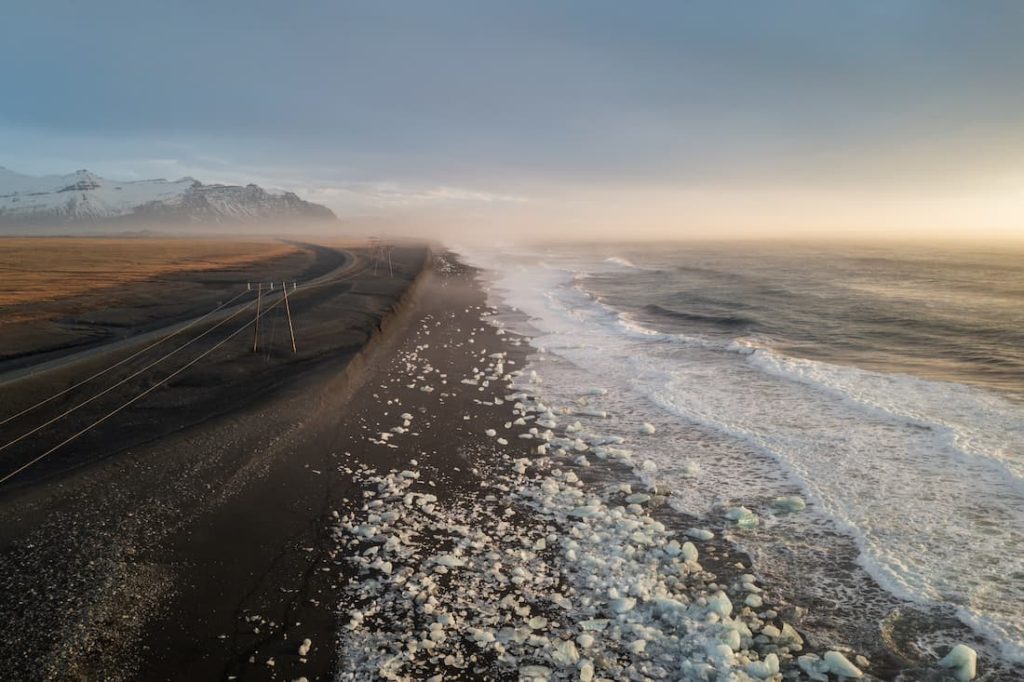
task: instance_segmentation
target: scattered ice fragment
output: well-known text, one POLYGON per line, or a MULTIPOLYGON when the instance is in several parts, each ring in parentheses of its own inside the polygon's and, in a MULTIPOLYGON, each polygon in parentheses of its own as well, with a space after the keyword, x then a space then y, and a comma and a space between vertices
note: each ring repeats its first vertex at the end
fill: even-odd
POLYGON ((691 528, 686 531, 686 535, 695 539, 707 541, 713 538, 714 534, 709 530, 703 529, 691 528))
POLYGON ((656 428, 652 424, 644 422, 640 430, 643 434, 652 435, 656 433, 656 428))
POLYGON ((519 680, 522 682, 545 682, 550 679, 552 672, 550 668, 538 665, 528 665, 519 668, 519 680))
POLYGON ((464 566, 465 562, 461 559, 451 554, 442 554, 434 558, 435 563, 447 567, 457 567, 464 566))
POLYGON ((584 649, 590 648, 593 644, 595 640, 592 634, 585 632, 577 636, 576 641, 579 646, 584 649))
POLYGON ((310 650, 312 645, 312 641, 308 638, 305 638, 298 648, 298 655, 301 657, 306 657, 310 650))
POLYGON ((599 505, 584 505, 576 508, 569 512, 569 516, 581 518, 591 517, 598 513, 600 508, 599 505))
POLYGON ((746 667, 747 673, 751 676, 760 679, 766 679, 778 674, 780 667, 780 663, 778 657, 775 653, 770 653, 761 661, 756 661, 749 663, 746 667))
POLYGON ((609 603, 609 607, 613 612, 622 614, 631 610, 636 606, 636 600, 633 598, 626 597, 622 598, 612 599, 609 603))
POLYGON ((741 506, 728 509, 725 514, 726 518, 733 521, 737 527, 744 528, 752 528, 757 526, 759 522, 757 515, 746 507, 741 506))
POLYGON ((708 599, 708 609, 722 617, 727 617, 732 613, 733 605, 725 592, 720 591, 708 599))
POLYGON ((775 498, 772 505, 775 509, 784 512, 798 512, 806 509, 806 503, 801 496, 784 496, 775 498))
POLYGON ((588 620, 579 621, 579 626, 586 631, 603 631, 609 624, 609 619, 590 619, 588 620))
POLYGON ((938 663, 939 666, 946 668, 951 668, 953 676, 960 682, 967 682, 976 676, 977 652, 964 644, 958 644, 942 659, 938 663))
POLYGON ((573 640, 563 640, 554 646, 552 652, 551 657, 554 662, 564 667, 575 666, 579 659, 579 655, 573 640))
POLYGON ((838 651, 827 651, 823 657, 823 661, 827 666, 827 671, 840 677, 859 678, 864 674, 838 651))

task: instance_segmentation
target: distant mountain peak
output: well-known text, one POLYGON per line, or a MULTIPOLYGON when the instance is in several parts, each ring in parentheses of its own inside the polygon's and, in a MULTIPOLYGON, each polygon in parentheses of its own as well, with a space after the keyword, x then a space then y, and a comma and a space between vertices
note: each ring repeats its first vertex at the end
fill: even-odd
POLYGON ((35 177, 21 174, 0 166, 0 226, 89 224, 93 225, 122 224, 239 224, 274 221, 329 221, 337 219, 326 207, 303 200, 291 192, 269 191, 253 183, 245 185, 205 184, 189 176, 172 182, 162 179, 131 181, 114 181, 106 179, 86 169, 80 169, 68 175, 35 177))

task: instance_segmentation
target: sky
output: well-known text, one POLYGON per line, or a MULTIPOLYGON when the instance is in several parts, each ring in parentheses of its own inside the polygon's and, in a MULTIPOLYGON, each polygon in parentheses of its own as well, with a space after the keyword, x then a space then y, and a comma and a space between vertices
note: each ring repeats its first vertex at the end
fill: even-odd
POLYGON ((253 183, 291 190, 330 207, 350 225, 413 234, 504 239, 522 235, 567 238, 688 238, 749 236, 1024 237, 1024 3, 1013 0, 980 3, 906 0, 677 2, 462 1, 226 0, 7 0, 0 23, 0 166, 31 174, 67 173, 82 167, 115 179, 193 176, 205 182, 253 183))

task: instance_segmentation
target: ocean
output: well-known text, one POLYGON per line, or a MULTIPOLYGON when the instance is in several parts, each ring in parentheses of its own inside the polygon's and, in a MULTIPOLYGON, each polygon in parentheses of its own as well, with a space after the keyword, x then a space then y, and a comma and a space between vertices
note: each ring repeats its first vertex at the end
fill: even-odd
POLYGON ((534 360, 548 392, 565 401, 597 387, 606 432, 620 437, 652 466, 642 472, 672 490, 671 503, 680 511, 701 519, 718 519, 727 537, 753 558, 755 569, 775 591, 802 610, 802 627, 824 645, 851 649, 881 659, 884 676, 912 678, 947 647, 963 641, 978 649, 982 667, 1002 679, 1014 679, 1024 661, 1024 250, 788 244, 673 244, 462 249, 470 262, 485 269, 494 303, 516 312, 497 321, 533 337, 534 360), (731 529, 722 511, 741 504, 757 514, 756 529, 731 529), (790 494, 804 498, 808 508, 794 513, 777 508, 776 499, 790 494), (638 436, 639 423, 655 426, 655 436, 638 436))

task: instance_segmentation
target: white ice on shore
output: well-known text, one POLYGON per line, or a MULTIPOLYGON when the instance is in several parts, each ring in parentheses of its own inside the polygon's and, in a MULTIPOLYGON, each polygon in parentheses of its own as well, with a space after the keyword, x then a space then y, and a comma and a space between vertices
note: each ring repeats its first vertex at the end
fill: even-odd
POLYGON ((938 666, 951 669, 953 675, 958 682, 967 682, 975 677, 977 673, 976 669, 977 665, 977 653, 971 648, 962 644, 957 644, 947 655, 938 662, 938 666))
POLYGON ((734 522, 737 527, 747 529, 756 527, 760 522, 756 514, 746 507, 741 506, 729 508, 724 514, 726 518, 734 522))
POLYGON ((771 505, 776 509, 785 512, 798 512, 806 509, 806 503, 802 497, 798 496, 782 496, 775 499, 771 505))
MULTIPOLYGON (((365 491, 362 503, 335 517, 335 559, 353 565, 358 578, 337 574, 343 595, 338 611, 347 614, 339 643, 338 680, 476 679, 481 676, 535 680, 682 680, 718 681, 781 680, 782 671, 795 672, 804 641, 790 624, 782 620, 751 574, 723 584, 699 563, 702 552, 712 556, 716 548, 693 543, 714 539, 713 531, 697 528, 677 533, 651 514, 666 497, 652 479, 657 468, 620 446, 622 437, 590 433, 578 421, 556 434, 556 414, 607 415, 587 400, 565 408, 548 407, 537 393, 540 378, 534 372, 497 376, 506 355, 482 352, 471 378, 456 388, 482 399, 504 395, 503 402, 490 398, 490 405, 508 408, 507 439, 489 428, 480 454, 467 468, 477 475, 470 488, 449 496, 429 492, 436 476, 428 467, 378 472, 367 467, 346 470, 365 491), (587 485, 577 475, 594 457, 631 467, 640 478, 629 484, 587 485)), ((856 669, 838 651, 806 660, 814 674, 845 674, 856 669)), ((745 507, 731 507, 724 514, 739 527, 753 528, 758 515, 745 507)), ((699 466, 688 462, 687 470, 698 476, 699 466)))

